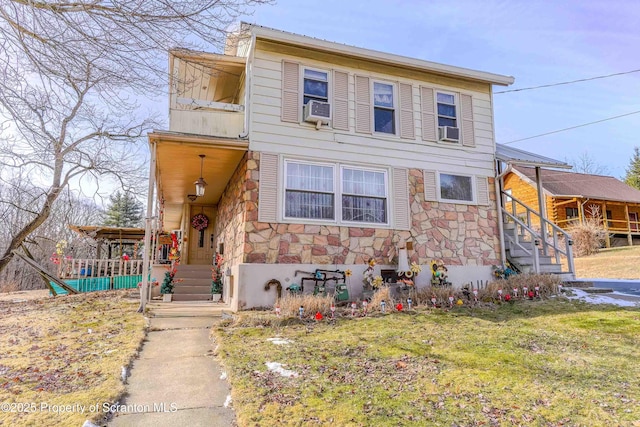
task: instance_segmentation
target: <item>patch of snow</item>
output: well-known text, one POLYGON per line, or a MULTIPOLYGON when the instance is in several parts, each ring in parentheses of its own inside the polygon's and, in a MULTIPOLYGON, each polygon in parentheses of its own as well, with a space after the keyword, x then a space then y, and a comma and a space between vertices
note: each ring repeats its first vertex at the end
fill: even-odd
POLYGON ((279 374, 284 377, 296 377, 299 375, 297 372, 289 370, 283 368, 283 364, 276 362, 267 362, 265 363, 269 371, 275 372, 279 374))
POLYGON ((610 304, 622 307, 637 307, 640 303, 635 301, 630 301, 625 299, 621 299, 615 298, 602 294, 591 294, 579 289, 573 288, 572 291, 574 295, 568 296, 566 298, 581 300, 593 304, 610 304))
POLYGON ((224 403, 224 407, 226 408, 230 406, 232 402, 232 400, 231 395, 227 395, 227 396, 224 403))
POLYGON ((220 379, 221 380, 226 380, 227 378, 227 373, 223 371, 221 374, 220 379))
POLYGON ((275 337, 277 338, 268 338, 267 341, 269 341, 276 345, 286 345, 292 343, 292 341, 287 339, 279 338, 275 337))

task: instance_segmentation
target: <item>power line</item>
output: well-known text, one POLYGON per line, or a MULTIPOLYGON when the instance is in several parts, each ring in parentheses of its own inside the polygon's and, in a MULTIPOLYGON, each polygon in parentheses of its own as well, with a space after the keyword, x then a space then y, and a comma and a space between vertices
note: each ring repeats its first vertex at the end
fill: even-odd
POLYGON ((576 83, 588 81, 607 78, 616 76, 640 72, 640 68, 635 70, 633 70, 606 75, 598 76, 589 78, 579 79, 571 81, 555 83, 537 86, 524 88, 506 90, 502 91, 494 92, 494 94, 500 94, 504 93, 524 91, 556 86, 562 85, 566 85, 576 83))
POLYGON ((523 138, 502 143, 501 144, 505 145, 523 141, 532 139, 553 134, 570 130, 591 125, 607 121, 640 113, 640 109, 636 111, 616 116, 603 119, 582 124, 570 127, 552 131, 545 133, 529 137, 523 138))

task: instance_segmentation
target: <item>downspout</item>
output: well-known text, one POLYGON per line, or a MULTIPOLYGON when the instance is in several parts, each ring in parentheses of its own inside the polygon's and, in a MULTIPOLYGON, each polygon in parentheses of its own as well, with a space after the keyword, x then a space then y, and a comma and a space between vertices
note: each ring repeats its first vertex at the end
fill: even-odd
POLYGON ((584 225, 586 222, 586 218, 585 214, 584 207, 590 200, 590 198, 586 198, 584 202, 580 202, 580 210, 579 215, 581 215, 580 221, 581 225, 584 225))
POLYGON ((145 229, 144 246, 143 259, 142 284, 140 292, 140 304, 138 312, 145 313, 147 299, 148 279, 150 266, 151 250, 151 230, 153 207, 156 166, 156 154, 157 142, 150 142, 151 146, 150 148, 151 156, 149 169, 148 188, 148 196, 145 223, 145 229))
POLYGON ((500 172, 500 161, 496 159, 496 171, 497 173, 495 178, 494 187, 496 195, 497 211, 497 219, 500 244, 500 259, 503 266, 506 266, 506 254, 504 233, 503 216, 502 212, 503 206, 503 202, 501 193, 503 177, 507 175, 512 169, 512 165, 509 163, 504 171, 500 172))
POLYGON ((252 68, 254 56, 256 40, 256 35, 252 33, 251 40, 245 68, 245 96, 244 103, 245 107, 244 112, 245 115, 244 120, 244 127, 243 132, 238 137, 241 139, 247 139, 249 135, 250 115, 251 108, 250 108, 252 85, 252 68))

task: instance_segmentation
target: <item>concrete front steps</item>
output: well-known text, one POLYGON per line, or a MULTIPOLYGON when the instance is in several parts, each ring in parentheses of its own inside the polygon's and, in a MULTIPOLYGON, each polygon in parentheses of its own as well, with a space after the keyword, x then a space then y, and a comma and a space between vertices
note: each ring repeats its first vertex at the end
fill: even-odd
MULTIPOLYGON (((507 258, 525 273, 530 273, 534 271, 533 261, 532 256, 519 247, 509 242, 508 236, 515 241, 516 229, 515 224, 511 223, 504 224, 505 243, 505 247, 507 258)), ((563 279, 569 279, 573 277, 572 275, 563 271, 562 265, 555 263, 552 257, 543 255, 538 248, 540 273, 547 274, 554 274, 559 276, 563 279)), ((530 252, 534 249, 534 244, 530 241, 525 241, 525 236, 519 234, 518 238, 520 245, 530 252)))
POLYGON ((174 279, 174 286, 173 301, 210 301, 212 298, 211 292, 212 278, 212 265, 178 265, 174 279))

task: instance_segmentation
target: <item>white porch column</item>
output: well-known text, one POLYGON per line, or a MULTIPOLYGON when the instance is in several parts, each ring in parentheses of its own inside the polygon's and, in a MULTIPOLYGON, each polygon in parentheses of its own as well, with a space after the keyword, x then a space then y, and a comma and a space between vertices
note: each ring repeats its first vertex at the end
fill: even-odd
POLYGON ((150 150, 151 154, 148 183, 148 197, 145 221, 145 233, 143 259, 142 286, 140 290, 140 298, 141 300, 138 312, 144 313, 145 311, 148 293, 148 279, 150 267, 150 260, 152 256, 151 240, 153 207, 156 167, 156 142, 151 142, 150 150))

